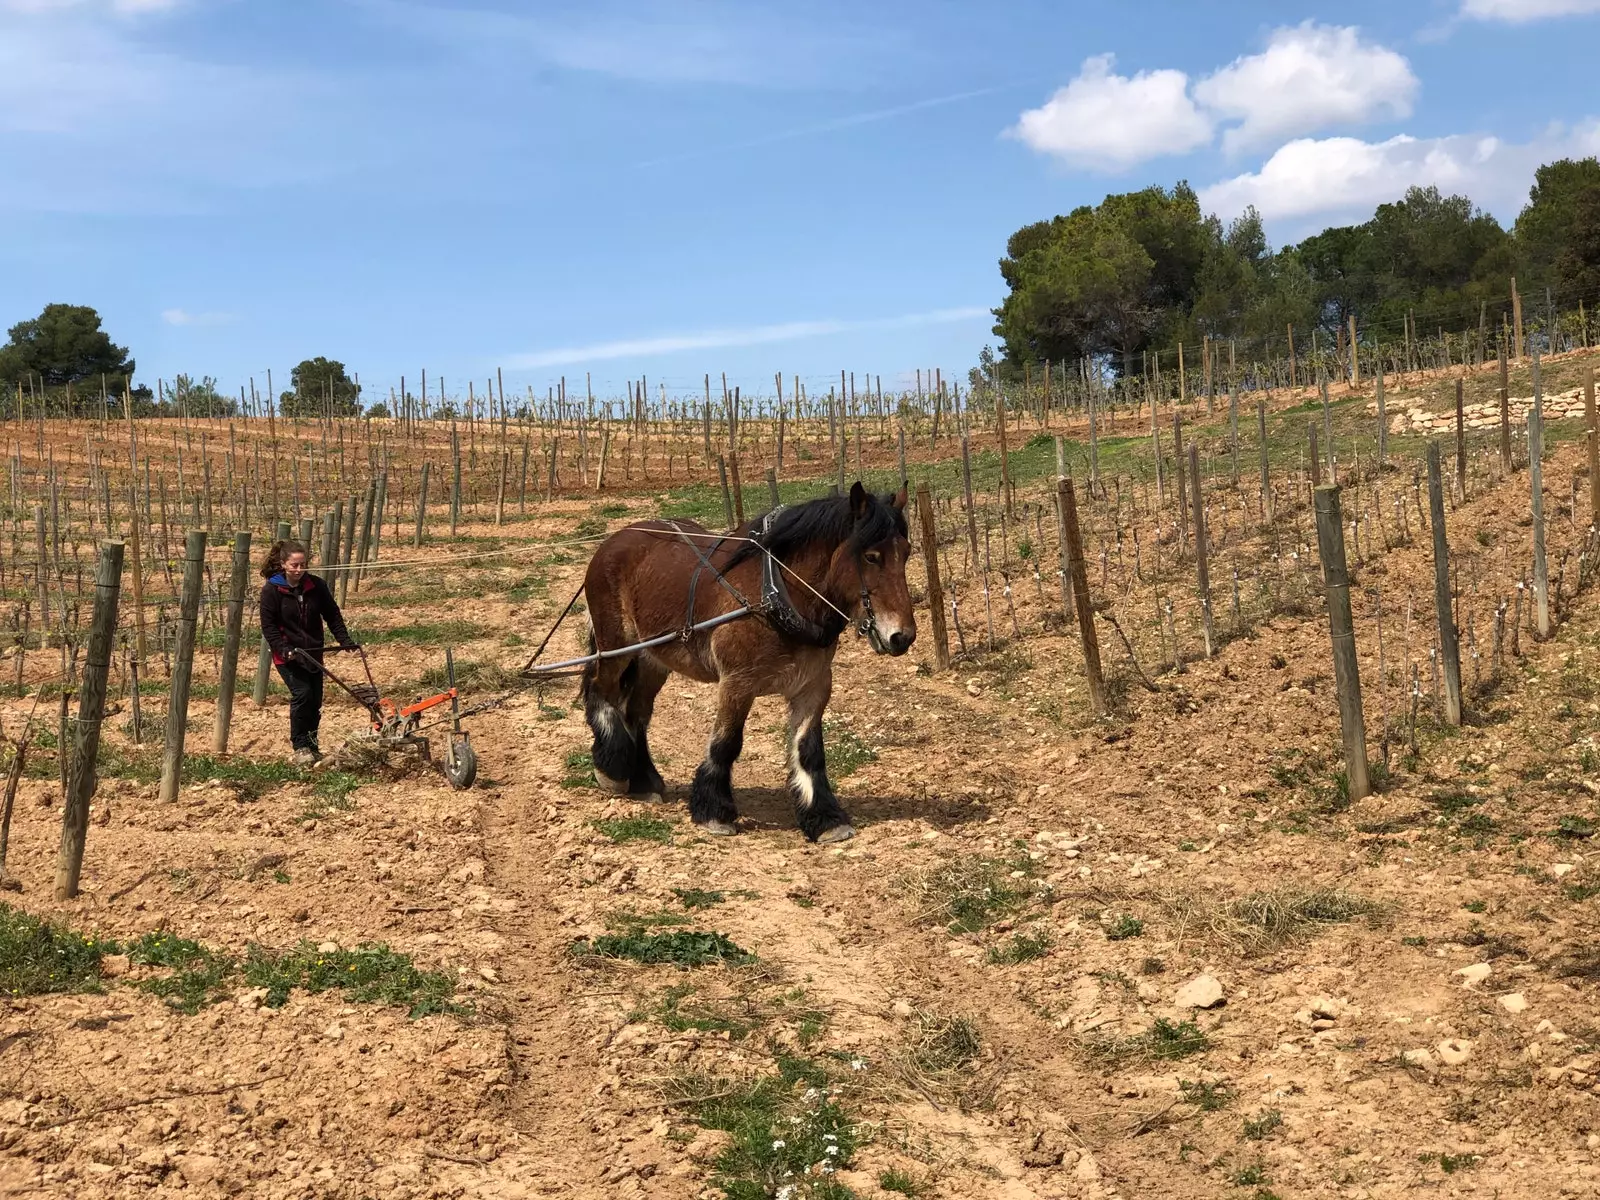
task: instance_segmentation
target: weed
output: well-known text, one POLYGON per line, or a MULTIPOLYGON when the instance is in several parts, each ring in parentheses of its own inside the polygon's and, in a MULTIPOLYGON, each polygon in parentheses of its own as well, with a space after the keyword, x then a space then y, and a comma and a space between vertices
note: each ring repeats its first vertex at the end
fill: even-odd
POLYGON ((273 870, 273 879, 275 883, 282 884, 287 884, 291 882, 291 878, 287 872, 280 868, 273 870))
POLYGON ((673 894, 685 908, 690 910, 707 908, 724 903, 726 897, 722 891, 693 888, 679 888, 675 887, 671 889, 673 894))
POLYGON ((1004 915, 1015 911, 1027 902, 1031 893, 1013 886, 995 861, 976 858, 952 859, 911 877, 911 886, 919 903, 918 922, 925 924, 942 923, 951 934, 975 933, 984 929, 1004 915))
POLYGON ((1486 912, 1487 908, 1487 902, 1481 899, 1477 899, 1464 902, 1461 907, 1469 912, 1476 914, 1482 914, 1486 912))
POLYGON ((1268 1184, 1270 1180, 1262 1163, 1257 1162, 1247 1167, 1242 1168, 1236 1171, 1229 1177, 1231 1182, 1237 1186, 1251 1186, 1268 1184))
POLYGON ((1125 940, 1143 935, 1144 930, 1144 922, 1137 917, 1124 913, 1117 916, 1107 927, 1106 934, 1108 940, 1125 940))
POLYGON ((1260 1141, 1283 1125, 1282 1111, 1275 1109, 1266 1109, 1253 1118, 1248 1118, 1243 1122, 1242 1135, 1245 1139, 1260 1141))
MULTIPOLYGON (((456 688, 464 692, 491 692, 507 690, 518 682, 519 677, 516 672, 493 662, 474 659, 456 659, 453 664, 456 688)), ((443 691, 449 687, 448 669, 443 662, 423 670, 416 686, 423 691, 431 693, 443 691)))
POLYGON ((84 935, 0 902, 0 993, 14 997, 44 994, 100 991, 99 968, 102 954, 116 952, 115 944, 84 935))
POLYGON ((693 1109, 701 1126, 730 1133, 734 1143, 716 1159, 714 1181, 730 1200, 759 1200, 780 1195, 789 1200, 846 1200, 854 1194, 837 1181, 836 1172, 851 1165, 857 1142, 856 1128, 843 1108, 821 1087, 811 1086, 797 1099, 778 1077, 731 1089, 708 1080, 708 1097, 693 1109))
POLYGON ((1041 930, 1031 933, 1018 931, 1008 942, 988 948, 987 961, 999 965, 1014 965, 1044 957, 1053 942, 1047 930, 1041 930))
POLYGON ((1555 832, 1556 836, 1578 840, 1591 838, 1595 835, 1597 827, 1593 820, 1579 815, 1568 814, 1560 817, 1555 832))
POLYGON ((727 1032, 734 1040, 741 1040, 755 1028, 752 1023, 727 1017, 708 1006, 688 1005, 684 1003, 695 990, 691 984, 680 984, 666 989, 655 1017, 666 1028, 675 1032, 694 1030, 704 1032, 727 1032))
POLYGON ((1426 936, 1414 935, 1401 938, 1401 944, 1410 947, 1425 947, 1428 943, 1426 936))
POLYGON ((1174 1061, 1205 1052, 1209 1047, 1209 1039, 1193 1020, 1175 1022, 1159 1017, 1150 1028, 1143 1033, 1126 1038, 1110 1038, 1086 1040, 1083 1044, 1092 1056, 1108 1063, 1148 1060, 1174 1061))
POLYGON ((907 1048, 893 1058, 893 1065, 900 1078, 925 1096, 942 1096, 965 1108, 991 1099, 997 1079, 978 1077, 976 1071, 982 1047, 982 1040, 977 1024, 968 1016, 928 1010, 917 1010, 910 1024, 907 1048))
POLYGON ((1215 1082, 1180 1080, 1178 1085, 1183 1101, 1193 1105, 1200 1111, 1205 1112, 1219 1111, 1231 1103, 1237 1096, 1236 1091, 1224 1081, 1215 1082))
POLYGON ((407 1007, 411 1019, 442 1013, 464 1014, 467 1008, 452 1001, 455 981, 449 973, 420 971, 409 956, 394 951, 384 944, 364 944, 350 950, 320 951, 311 942, 303 941, 292 951, 277 955, 252 944, 243 967, 244 981, 250 986, 267 988, 266 1005, 280 1007, 294 987, 317 993, 334 989, 342 990, 349 1002, 378 1003, 407 1007))
POLYGON ((140 981, 138 988, 160 997, 171 1007, 190 1015, 226 997, 225 983, 237 969, 237 963, 229 956, 213 952, 192 940, 155 932, 146 934, 128 947, 130 961, 142 965, 171 968, 175 974, 140 981))
POLYGON ((924 1195, 926 1191, 925 1185, 903 1171, 891 1168, 880 1172, 877 1182, 881 1190, 915 1198, 924 1195))
POLYGON ((564 763, 566 774, 560 781, 560 786, 564 788, 592 788, 596 786, 592 755, 586 751, 572 751, 565 756, 564 763))
POLYGON ((692 919, 685 914, 663 909, 649 913, 640 913, 629 911, 614 912, 606 918, 606 925, 609 930, 622 933, 637 932, 663 926, 689 925, 692 919))
POLYGON ((1198 904, 1183 897, 1166 897, 1167 906, 1191 925, 1207 930, 1214 938, 1245 955, 1265 954, 1295 939, 1311 935, 1326 925, 1348 922, 1358 916, 1376 917, 1386 911, 1381 904, 1341 889, 1284 887, 1253 893, 1218 906, 1198 904))
POLYGON ((1162 974, 1166 968, 1166 964, 1163 959, 1153 956, 1147 956, 1141 962, 1139 968, 1140 975, 1150 976, 1162 974))
POLYGON ((623 843, 633 841, 650 841, 668 845, 672 839, 672 824, 664 819, 646 816, 630 816, 615 818, 599 818, 592 822, 595 828, 614 843, 623 843))
POLYGON ((649 965, 666 964, 688 967, 717 963, 739 964, 750 961, 754 956, 736 945, 723 934, 712 932, 675 931, 655 934, 639 932, 605 935, 592 939, 581 939, 573 943, 571 950, 573 954, 632 960, 649 965))
POLYGON ((829 719, 824 722, 825 753, 828 773, 832 779, 837 780, 847 777, 863 766, 877 760, 878 752, 842 722, 829 719))
POLYGON ((1475 1167, 1480 1161, 1480 1155, 1468 1153, 1457 1155, 1442 1153, 1423 1153, 1418 1156, 1418 1161, 1424 1164, 1436 1163, 1444 1174, 1453 1174, 1459 1171, 1475 1167))
POLYGON ((494 636, 495 631, 489 627, 475 622, 463 620, 450 620, 434 622, 416 622, 380 630, 363 630, 362 641, 374 645, 397 643, 415 646, 453 646, 494 636))

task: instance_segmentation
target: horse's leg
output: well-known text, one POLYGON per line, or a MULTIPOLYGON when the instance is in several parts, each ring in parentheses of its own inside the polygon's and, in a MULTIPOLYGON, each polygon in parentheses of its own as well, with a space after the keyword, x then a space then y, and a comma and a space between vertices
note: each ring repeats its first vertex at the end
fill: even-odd
POLYGON ((789 749, 791 793, 795 801, 798 826, 809 840, 826 843, 847 840, 855 833, 833 790, 827 775, 822 730, 823 712, 831 694, 831 670, 788 698, 790 734, 789 749))
POLYGON ((633 739, 634 755, 629 778, 629 794, 661 798, 665 791, 665 783, 651 757, 647 735, 656 697, 669 675, 668 669, 652 660, 647 654, 638 658, 638 672, 628 696, 625 709, 626 722, 633 739))
POLYGON ((693 822, 707 833, 729 835, 735 832, 734 823, 737 817, 731 790, 731 772, 733 764, 742 750, 745 722, 754 699, 754 693, 744 684, 724 679, 720 686, 716 719, 706 758, 695 772, 690 792, 690 811, 693 822))
MULTIPOLYGON (((621 795, 629 791, 635 756, 635 742, 624 713, 638 672, 636 660, 612 658, 586 664, 581 677, 580 695, 584 703, 586 721, 593 734, 591 756, 598 788, 621 795)), ((625 644, 625 634, 614 605, 591 595, 589 649, 593 651, 597 643, 612 648, 625 644)))

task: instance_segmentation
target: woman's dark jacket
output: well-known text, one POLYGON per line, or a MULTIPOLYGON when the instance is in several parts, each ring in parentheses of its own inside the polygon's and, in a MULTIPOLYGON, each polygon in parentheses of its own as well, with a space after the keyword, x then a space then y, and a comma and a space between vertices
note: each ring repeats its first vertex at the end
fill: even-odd
POLYGON ((298 587, 291 587, 281 572, 266 580, 260 595, 260 619, 261 631, 271 650, 274 663, 281 665, 287 661, 291 649, 312 651, 312 656, 320 660, 320 650, 325 644, 324 621, 342 646, 350 644, 351 639, 341 612, 327 584, 319 577, 308 573, 303 576, 298 587))

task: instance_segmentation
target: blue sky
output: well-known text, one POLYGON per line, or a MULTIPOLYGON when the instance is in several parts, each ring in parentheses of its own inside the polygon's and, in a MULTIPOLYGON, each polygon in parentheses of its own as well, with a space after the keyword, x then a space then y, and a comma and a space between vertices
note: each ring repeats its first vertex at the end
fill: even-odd
POLYGON ((1277 243, 1352 218, 1421 181, 1464 192, 1509 223, 1541 160, 1600 151, 1600 90, 1594 86, 1600 0, 1428 0, 1408 5, 965 3, 935 0, 514 3, 509 0, 0 0, 0 323, 11 324, 53 301, 93 304, 138 358, 141 378, 212 374, 226 390, 319 353, 344 359, 371 390, 442 375, 452 392, 503 367, 508 389, 567 382, 615 394, 640 373, 676 392, 698 389, 703 372, 766 391, 776 370, 824 389, 840 368, 895 384, 919 366, 963 375, 990 334, 1005 238, 1018 227, 1120 190, 1188 178, 1224 217, 1254 202, 1277 243))

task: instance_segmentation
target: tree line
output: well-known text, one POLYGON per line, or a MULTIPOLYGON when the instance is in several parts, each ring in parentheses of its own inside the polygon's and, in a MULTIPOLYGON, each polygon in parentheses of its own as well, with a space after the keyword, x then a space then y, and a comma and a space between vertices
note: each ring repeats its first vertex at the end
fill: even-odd
MULTIPOLYGON (((221 393, 214 378, 180 373, 169 381, 134 384, 136 362, 126 347, 115 344, 94 307, 52 302, 39 315, 10 326, 7 343, 0 347, 0 419, 15 418, 19 412, 56 416, 127 415, 129 402, 134 416, 230 417, 239 415, 247 405, 263 406, 263 397, 248 395, 235 397, 221 393)), ((361 388, 341 361, 320 356, 303 360, 290 371, 290 386, 277 397, 274 411, 286 417, 359 416, 361 388)))
POLYGON ((1273 251, 1254 208, 1228 222, 1202 214, 1196 192, 1186 183, 1106 196, 1099 204, 1025 226, 1010 237, 999 269, 1009 294, 994 312, 1001 353, 993 362, 1003 378, 1021 379, 1044 363, 1096 359, 1118 374, 1136 373, 1145 353, 1210 340, 1237 340, 1262 356, 1286 354, 1292 325, 1303 349, 1315 334, 1331 346, 1351 322, 1387 340, 1479 328, 1489 312, 1496 331, 1514 279, 1536 330, 1552 319, 1556 307, 1572 312, 1600 301, 1600 158, 1552 162, 1539 167, 1527 202, 1509 231, 1465 196, 1444 195, 1435 187, 1414 187, 1361 224, 1331 228, 1273 251))

